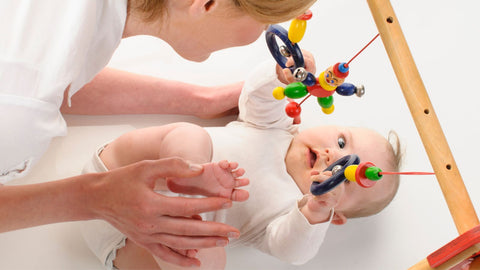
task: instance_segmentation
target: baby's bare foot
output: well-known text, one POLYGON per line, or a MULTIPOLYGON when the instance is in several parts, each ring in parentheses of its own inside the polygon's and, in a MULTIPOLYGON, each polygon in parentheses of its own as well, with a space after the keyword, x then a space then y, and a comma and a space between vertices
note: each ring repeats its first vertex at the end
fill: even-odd
POLYGON ((199 195, 229 198, 235 201, 245 201, 249 196, 248 191, 236 188, 248 185, 249 180, 245 178, 239 178, 245 173, 244 169, 238 167, 238 163, 224 160, 217 163, 207 163, 202 165, 204 169, 202 174, 196 177, 188 178, 172 178, 167 180, 168 188, 174 192, 186 194, 194 194, 199 195))

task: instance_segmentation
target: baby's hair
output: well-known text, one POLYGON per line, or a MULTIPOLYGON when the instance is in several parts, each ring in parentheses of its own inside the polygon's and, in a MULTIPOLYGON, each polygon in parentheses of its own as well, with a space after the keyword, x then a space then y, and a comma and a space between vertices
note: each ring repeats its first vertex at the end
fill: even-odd
MULTIPOLYGON (((395 196, 398 190, 400 181, 399 175, 386 175, 379 181, 387 181, 393 185, 390 192, 386 197, 363 206, 359 209, 354 211, 349 211, 344 214, 349 218, 367 217, 378 213, 388 206, 395 196)), ((388 171, 398 172, 401 166, 403 154, 398 134, 394 130, 390 130, 386 139, 387 143, 388 158, 387 162, 389 166, 388 171)))
MULTIPOLYGON (((230 0, 234 6, 245 12, 258 21, 263 23, 270 24, 284 22, 292 19, 300 15, 312 6, 317 0, 235 0, 230 0)), ((139 0, 135 1, 129 0, 129 10, 134 9, 139 11, 144 14, 145 21, 151 21, 160 18, 166 14, 166 5, 168 0, 139 0), (132 2, 136 2, 134 7, 132 2)))

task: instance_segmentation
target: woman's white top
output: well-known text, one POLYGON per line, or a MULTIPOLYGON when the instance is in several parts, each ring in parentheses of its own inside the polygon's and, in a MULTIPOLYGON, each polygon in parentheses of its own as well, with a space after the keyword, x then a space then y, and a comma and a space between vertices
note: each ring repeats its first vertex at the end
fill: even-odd
POLYGON ((53 137, 66 135, 66 124, 59 110, 63 100, 65 90, 69 85, 68 99, 88 82, 106 66, 121 40, 125 24, 128 0, 1 0, 0 5, 0 153, 0 183, 4 183, 14 178, 24 176, 46 150, 53 137))

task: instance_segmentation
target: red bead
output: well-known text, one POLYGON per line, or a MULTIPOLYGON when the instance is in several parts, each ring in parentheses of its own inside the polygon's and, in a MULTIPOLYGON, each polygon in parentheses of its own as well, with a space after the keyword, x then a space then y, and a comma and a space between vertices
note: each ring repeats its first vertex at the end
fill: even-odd
POLYGON ((347 64, 345 63, 336 63, 333 68, 333 71, 336 77, 337 76, 339 78, 346 78, 349 74, 349 68, 347 64), (339 69, 340 64, 344 65, 343 70, 345 70, 343 73, 340 68, 339 69))
POLYGON ((289 103, 288 103, 285 108, 286 113, 289 117, 294 118, 300 115, 301 111, 301 108, 299 104, 293 101, 289 103))
POLYGON ((328 91, 324 89, 321 86, 318 82, 318 79, 317 82, 315 85, 311 86, 307 86, 307 91, 312 95, 318 97, 327 97, 333 95, 333 93, 336 91, 328 91))
POLYGON ((312 15, 312 14, 311 10, 308 10, 304 12, 305 13, 297 17, 296 18, 296 19, 303 20, 307 20, 311 19, 312 15))
POLYGON ((375 166, 373 163, 369 162, 364 162, 359 164, 355 172, 355 177, 357 184, 361 186, 362 187, 367 188, 371 187, 376 184, 376 182, 370 180, 366 177, 365 172, 367 168, 375 166))

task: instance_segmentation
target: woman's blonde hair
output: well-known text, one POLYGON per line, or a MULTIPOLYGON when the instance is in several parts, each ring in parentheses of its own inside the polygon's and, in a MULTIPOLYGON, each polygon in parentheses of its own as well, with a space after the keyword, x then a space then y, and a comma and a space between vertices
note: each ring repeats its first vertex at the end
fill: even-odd
POLYGON ((265 23, 270 24, 278 23, 290 20, 302 14, 314 4, 317 0, 233 0, 234 4, 239 7, 252 17, 258 21, 265 23))
MULTIPOLYGON (((290 20, 302 14, 314 4, 317 0, 228 0, 232 1, 233 5, 237 7, 258 21, 263 23, 270 24, 278 23, 290 20)), ((163 16, 166 12, 166 4, 167 0, 137 0, 134 7, 131 5, 129 0, 129 9, 135 9, 144 14, 147 21, 151 21, 163 16)))

